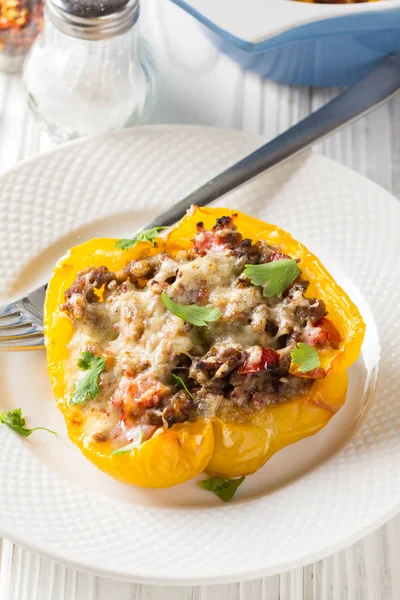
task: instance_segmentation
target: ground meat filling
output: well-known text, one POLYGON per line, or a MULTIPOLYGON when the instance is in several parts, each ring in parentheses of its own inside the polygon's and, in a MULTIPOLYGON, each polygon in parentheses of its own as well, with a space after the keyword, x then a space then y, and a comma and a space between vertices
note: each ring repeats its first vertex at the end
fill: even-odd
MULTIPOLYGON (((268 263, 283 258, 292 258, 262 241, 243 239, 232 217, 219 218, 211 231, 198 222, 192 250, 172 257, 165 252, 150 258, 129 262, 121 271, 113 272, 104 267, 86 269, 79 273, 74 283, 67 291, 62 309, 73 321, 75 333, 71 342, 72 361, 75 366, 83 351, 109 357, 106 368, 98 379, 100 392, 97 398, 85 402, 86 410, 97 408, 109 417, 111 425, 93 433, 98 440, 115 439, 117 444, 130 439, 134 428, 140 426, 151 436, 158 427, 169 427, 176 423, 194 420, 200 415, 214 415, 227 408, 255 411, 269 404, 282 402, 306 393, 313 384, 314 380, 290 375, 291 352, 300 340, 320 348, 339 344, 334 328, 326 318, 326 309, 323 300, 305 296, 309 283, 300 275, 280 297, 263 297, 262 288, 254 286, 244 275, 245 266, 268 263), (163 292, 176 302, 217 308, 221 313, 220 318, 204 327, 197 327, 183 321, 168 311, 160 299, 163 292)), ((81 375, 77 366, 71 376, 73 388, 81 375)))

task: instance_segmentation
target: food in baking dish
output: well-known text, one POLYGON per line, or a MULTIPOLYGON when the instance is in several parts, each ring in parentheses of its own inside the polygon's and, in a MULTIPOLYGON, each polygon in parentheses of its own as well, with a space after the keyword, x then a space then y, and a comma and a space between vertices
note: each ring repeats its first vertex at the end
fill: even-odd
POLYGON ((347 370, 359 355, 365 327, 357 308, 316 258, 303 245, 277 227, 225 208, 192 209, 165 238, 155 238, 156 231, 147 232, 134 240, 94 239, 72 249, 56 265, 48 289, 45 307, 45 333, 49 373, 58 405, 65 417, 70 438, 95 465, 119 481, 146 487, 168 487, 189 480, 203 471, 229 478, 255 473, 276 451, 322 429, 346 400, 347 370))

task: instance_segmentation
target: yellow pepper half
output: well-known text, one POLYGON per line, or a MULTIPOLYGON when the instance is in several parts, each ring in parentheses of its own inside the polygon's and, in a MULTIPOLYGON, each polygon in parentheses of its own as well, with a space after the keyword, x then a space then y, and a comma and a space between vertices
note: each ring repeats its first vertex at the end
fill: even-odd
POLYGON ((191 479, 203 471, 228 477, 235 477, 256 472, 276 451, 305 437, 315 434, 326 425, 345 400, 347 388, 347 369, 358 357, 363 339, 365 326, 357 308, 333 279, 315 256, 282 229, 228 209, 216 208, 196 209, 190 211, 170 233, 166 239, 158 239, 155 247, 141 242, 134 248, 126 251, 115 249, 116 239, 94 239, 73 248, 57 263, 47 290, 44 321, 49 376, 58 405, 64 416, 70 438, 91 462, 111 476, 123 482, 145 487, 169 487, 191 479), (97 441, 85 432, 85 412, 78 406, 69 406, 67 397, 68 381, 69 344, 74 333, 73 322, 59 307, 64 303, 65 291, 73 284, 78 273, 85 268, 105 266, 113 271, 122 269, 130 260, 139 260, 165 250, 173 256, 180 250, 190 248, 196 232, 196 223, 202 221, 207 228, 212 228, 217 218, 226 215, 235 215, 235 223, 245 239, 264 240, 294 258, 299 258, 303 277, 311 282, 306 295, 324 300, 331 320, 339 332, 342 340, 338 348, 321 355, 321 367, 318 379, 307 394, 280 404, 268 406, 250 417, 236 409, 218 416, 181 424, 175 424, 169 429, 159 429, 154 436, 126 454, 112 455, 111 443, 97 441))

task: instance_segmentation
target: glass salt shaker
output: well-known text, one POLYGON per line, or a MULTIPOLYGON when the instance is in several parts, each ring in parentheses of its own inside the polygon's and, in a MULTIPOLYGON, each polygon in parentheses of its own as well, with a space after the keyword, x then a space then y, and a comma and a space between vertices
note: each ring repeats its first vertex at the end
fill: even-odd
POLYGON ((63 142, 77 137, 91 135, 143 123, 149 120, 155 104, 156 73, 149 47, 138 32, 139 0, 47 0, 45 7, 44 29, 34 45, 25 65, 23 78, 28 95, 29 104, 42 126, 55 142, 63 142))

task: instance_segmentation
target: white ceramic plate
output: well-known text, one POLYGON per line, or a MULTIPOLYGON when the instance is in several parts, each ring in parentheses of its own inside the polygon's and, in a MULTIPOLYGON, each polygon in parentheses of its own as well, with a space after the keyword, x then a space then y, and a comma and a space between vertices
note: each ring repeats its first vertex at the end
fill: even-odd
MULTIPOLYGON (((318 155, 308 154, 265 175, 220 202, 281 226, 310 247, 326 264, 358 304, 368 325, 361 358, 351 370, 350 388, 345 406, 319 434, 282 451, 254 476, 248 478, 231 504, 222 505, 217 497, 200 489, 195 481, 169 490, 140 490, 112 481, 89 464, 66 438, 63 420, 55 407, 47 380, 44 352, 0 355, 0 402, 2 408, 22 407, 31 425, 46 425, 61 432, 58 439, 40 431, 25 441, 5 427, 0 427, 0 533, 35 551, 74 566, 110 576, 149 583, 204 583, 248 579, 304 565, 357 540, 392 516, 400 508, 400 412, 397 399, 400 382, 400 320, 398 316, 400 242, 399 238, 400 212, 398 202, 382 189, 348 169, 318 155)), ((129 236, 137 227, 213 175, 262 143, 260 137, 234 132, 191 127, 147 127, 74 143, 21 164, 0 178, 0 293, 5 301, 46 280, 57 258, 70 246, 97 235, 129 236)))

